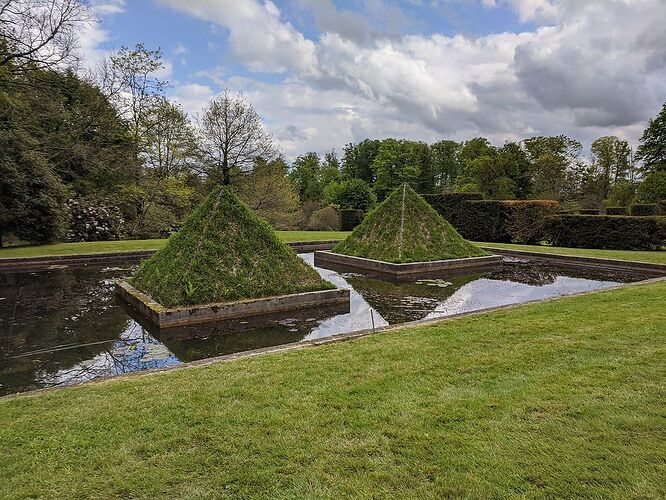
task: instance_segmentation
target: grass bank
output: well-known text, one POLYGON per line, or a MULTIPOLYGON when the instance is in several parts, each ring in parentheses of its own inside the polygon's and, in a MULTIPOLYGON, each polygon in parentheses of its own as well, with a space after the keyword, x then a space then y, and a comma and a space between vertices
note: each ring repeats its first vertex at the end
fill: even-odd
MULTIPOLYGON (((58 255, 68 255, 117 252, 126 252, 148 250, 158 250, 166 244, 167 239, 152 239, 150 240, 130 240, 95 242, 67 243, 59 243, 48 245, 26 245, 9 247, 0 249, 0 258, 32 257, 58 255)), ((305 241, 338 240, 343 238, 350 233, 337 231, 276 231, 280 238, 286 242, 305 241)))
POLYGON ((477 242, 477 244, 487 247, 492 247, 546 253, 561 255, 602 258, 661 264, 666 264, 666 250, 656 251, 609 250, 597 249, 586 249, 548 246, 544 245, 532 245, 514 244, 477 242))
POLYGON ((251 497, 311 498, 347 496, 440 498, 447 496, 487 497, 528 496, 566 497, 663 498, 666 494, 666 461, 664 411, 666 396, 666 308, 662 307, 666 284, 662 282, 522 307, 420 327, 402 329, 344 343, 90 385, 0 401, 0 497, 251 497))

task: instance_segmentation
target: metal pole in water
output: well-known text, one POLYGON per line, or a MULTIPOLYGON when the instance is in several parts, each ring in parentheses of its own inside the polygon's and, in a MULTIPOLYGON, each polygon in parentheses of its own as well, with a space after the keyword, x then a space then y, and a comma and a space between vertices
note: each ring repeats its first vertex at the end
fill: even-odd
POLYGON ((371 317, 372 327, 373 333, 375 333, 375 326, 373 310, 374 309, 370 308, 371 317))

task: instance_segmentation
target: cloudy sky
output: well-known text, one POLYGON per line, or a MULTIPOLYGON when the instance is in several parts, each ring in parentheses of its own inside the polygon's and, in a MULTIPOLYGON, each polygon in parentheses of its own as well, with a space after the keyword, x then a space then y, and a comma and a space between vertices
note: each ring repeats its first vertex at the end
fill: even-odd
POLYGON ((658 112, 666 98, 666 0, 175 0, 94 0, 101 24, 87 34, 81 46, 90 65, 106 50, 142 42, 149 48, 162 48, 166 61, 165 74, 172 83, 170 94, 192 115, 224 88, 242 91, 257 109, 289 159, 305 151, 341 150, 345 143, 369 138, 400 137, 430 141, 446 138, 461 140, 483 135, 496 144, 531 136, 565 133, 587 144, 599 136, 613 134, 636 142, 650 117, 658 112))

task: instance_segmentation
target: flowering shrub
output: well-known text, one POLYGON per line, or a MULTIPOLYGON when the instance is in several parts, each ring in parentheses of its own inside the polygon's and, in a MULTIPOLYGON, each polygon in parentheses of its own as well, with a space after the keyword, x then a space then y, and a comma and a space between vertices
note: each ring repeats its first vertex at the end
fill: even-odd
POLYGON ((119 209, 103 200, 71 199, 67 202, 70 214, 70 224, 66 239, 71 242, 86 241, 101 241, 116 240, 121 238, 123 233, 124 220, 119 209))

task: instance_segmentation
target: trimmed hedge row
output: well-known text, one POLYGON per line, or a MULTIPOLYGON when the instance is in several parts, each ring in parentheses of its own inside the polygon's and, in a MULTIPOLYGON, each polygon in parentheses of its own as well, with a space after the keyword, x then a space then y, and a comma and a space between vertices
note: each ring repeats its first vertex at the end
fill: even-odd
POLYGON ((340 225, 342 231, 351 231, 357 226, 361 223, 365 216, 365 212, 363 210, 349 209, 339 209, 340 219, 340 225))
POLYGON ((426 200, 448 221, 455 227, 462 236, 469 240, 491 242, 506 242, 535 243, 542 240, 546 235, 546 218, 556 213, 558 206, 557 201, 547 200, 483 200, 481 193, 448 193, 423 195, 426 200))
POLYGON ((629 207, 629 211, 630 215, 635 216, 652 216, 659 215, 660 212, 659 205, 655 204, 634 204, 629 207))
POLYGON ((547 222, 547 231, 550 242, 555 246, 584 248, 643 250, 657 250, 666 243, 666 217, 599 216, 577 215, 561 215, 550 217, 547 222))
MULTIPOLYGON (((599 215, 597 210, 590 210, 591 214, 575 214, 559 212, 557 202, 549 200, 483 200, 479 193, 447 193, 423 195, 425 199, 467 239, 486 242, 521 243, 535 243, 546 240, 557 246, 585 248, 651 250, 666 245, 666 217, 654 216, 627 216, 629 209, 622 207, 606 208, 608 215, 599 215)), ((633 205, 632 213, 654 213, 651 208, 645 208, 641 205, 633 205)))

